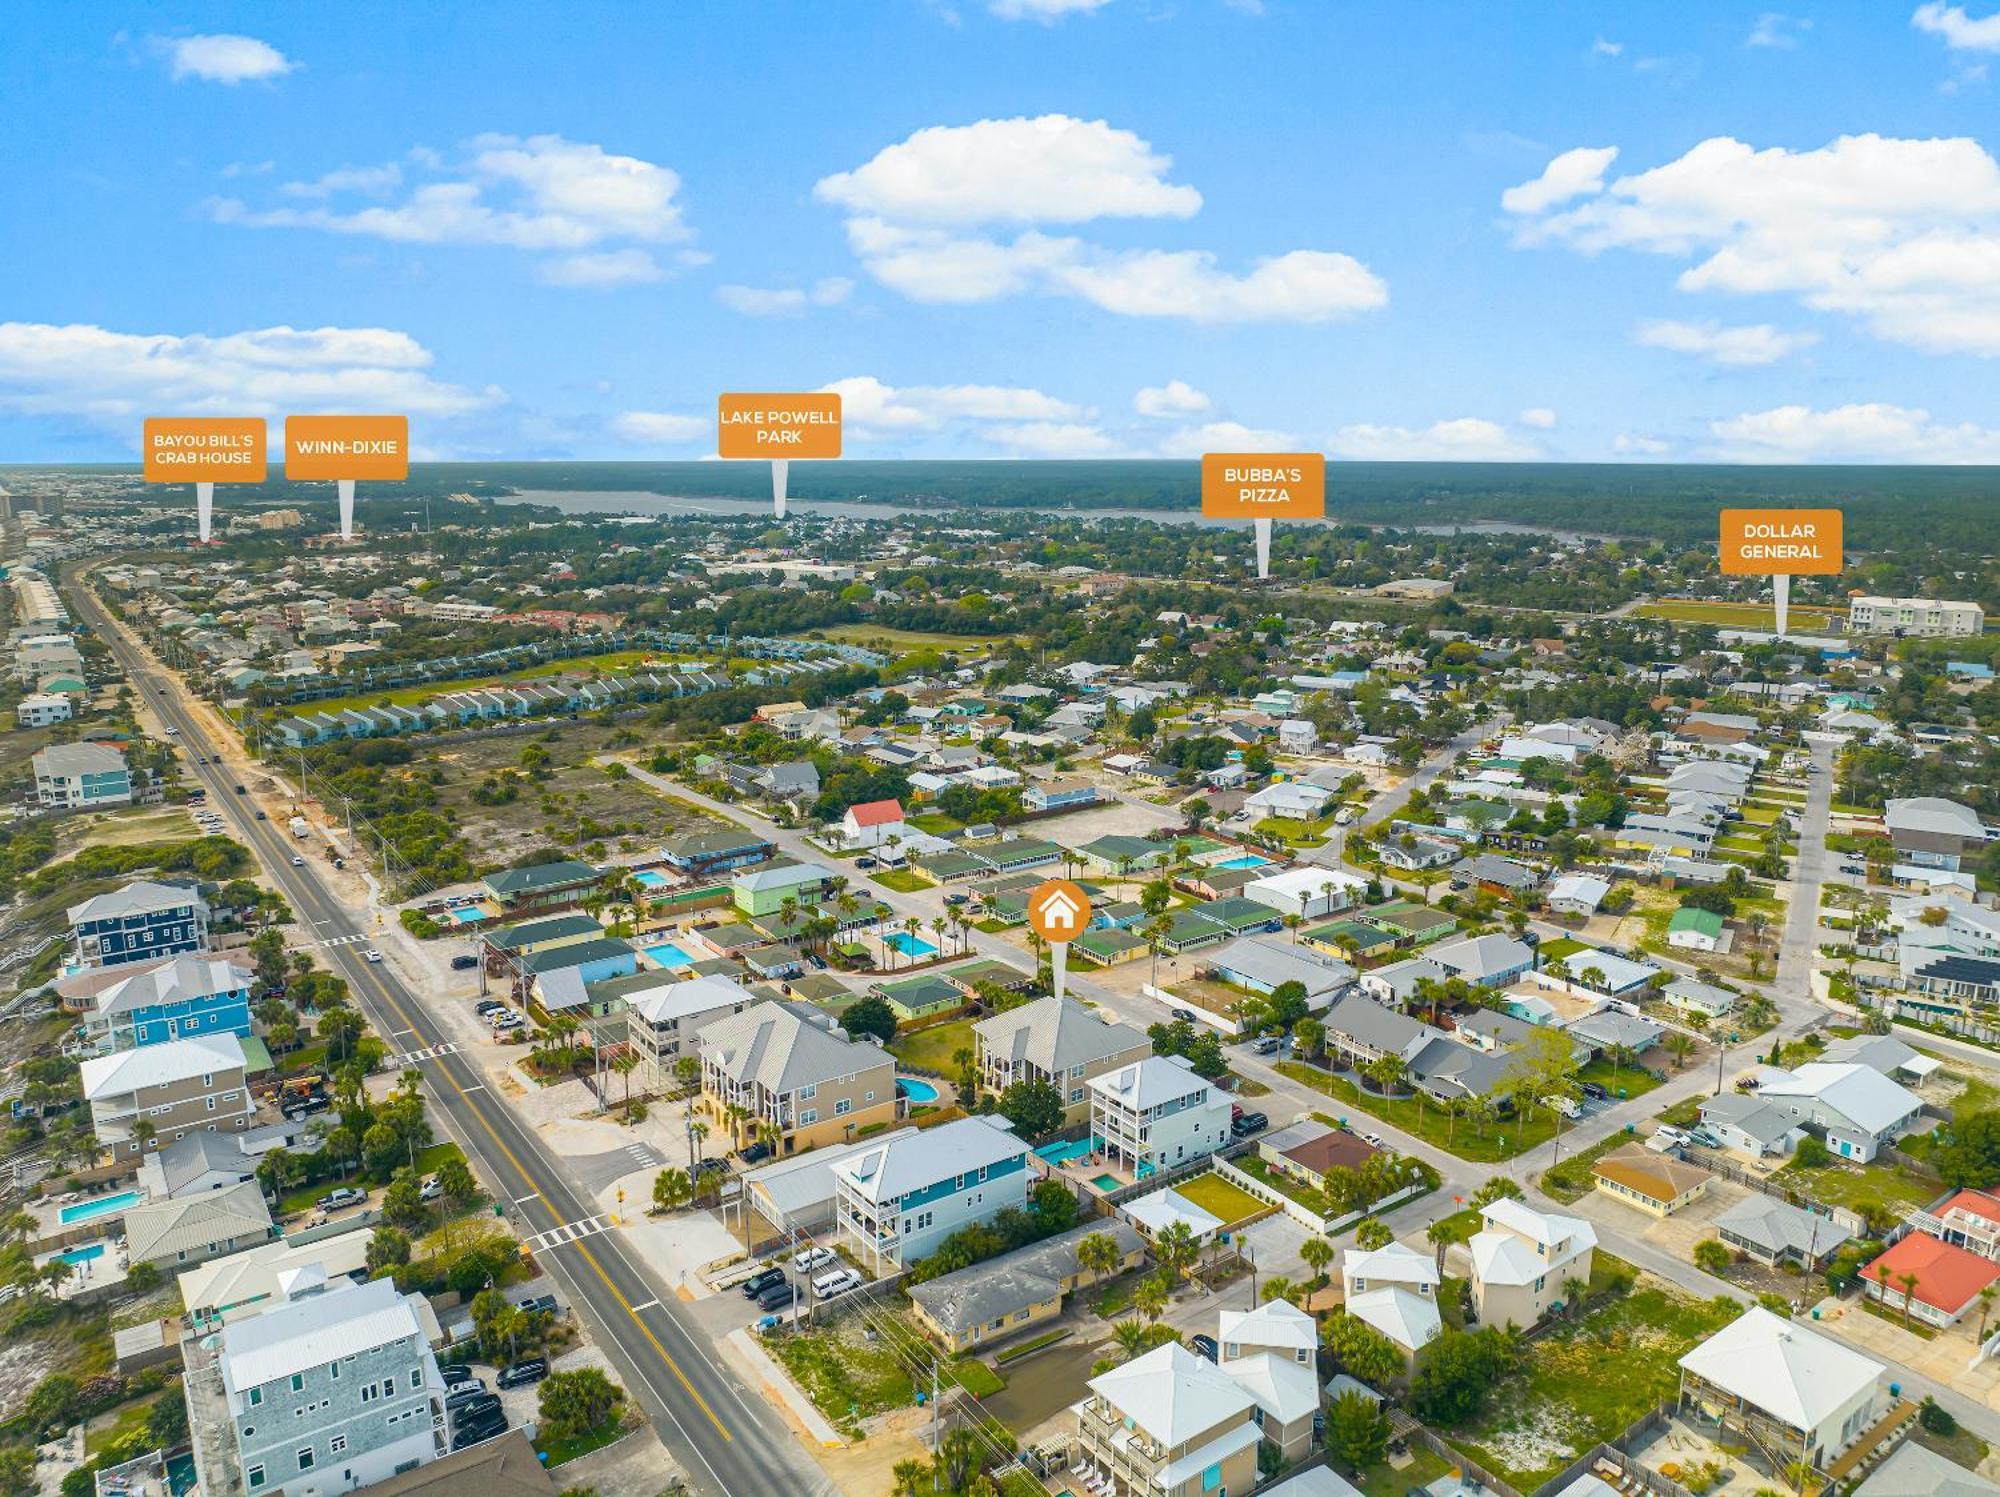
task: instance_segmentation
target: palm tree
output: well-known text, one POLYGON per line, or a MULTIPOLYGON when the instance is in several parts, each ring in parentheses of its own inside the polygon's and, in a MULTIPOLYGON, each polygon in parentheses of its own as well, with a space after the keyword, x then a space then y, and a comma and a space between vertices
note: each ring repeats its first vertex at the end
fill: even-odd
POLYGON ((1115 1239, 1107 1232, 1093 1232, 1081 1239, 1076 1246, 1076 1256, 1079 1267, 1097 1279, 1102 1279, 1115 1271, 1120 1261, 1120 1256, 1115 1239))
POLYGON ((1356 1231, 1356 1244, 1365 1251, 1373 1251, 1387 1246, 1395 1238, 1392 1229, 1380 1219, 1371 1217, 1361 1222, 1356 1231))
POLYGON ((1448 1218, 1441 1218, 1430 1223, 1426 1230, 1426 1239, 1434 1247, 1437 1273, 1442 1277, 1448 1248, 1455 1239, 1454 1230, 1448 1218))
POLYGON ((1563 1289, 1568 1317, 1573 1319, 1581 1315, 1584 1302, 1588 1292, 1588 1284, 1584 1279, 1572 1276, 1565 1279, 1563 1289))
POLYGON ((1664 1047, 1673 1058, 1677 1071, 1685 1067, 1686 1061, 1694 1046, 1693 1037, 1682 1031, 1674 1030, 1669 1033, 1664 1042, 1664 1047))
POLYGON ((1266 1279, 1261 1288, 1261 1299, 1267 1302, 1283 1299, 1288 1301, 1293 1293, 1294 1287, 1290 1279, 1281 1275, 1273 1275, 1266 1279))
POLYGON ((1130 1361, 1143 1354, 1149 1347, 1151 1336, 1149 1327, 1135 1318, 1121 1322, 1114 1328, 1113 1339, 1119 1349, 1123 1360, 1130 1361))
POLYGON ((1978 1296, 1981 1308, 1978 1331, 1974 1338, 1976 1344, 1983 1344, 1985 1338, 1984 1334, 1996 1295, 2000 1293, 2000 1288, 1990 1284, 1980 1291, 1978 1296))
POLYGON ((1336 1251, 1334 1245, 1322 1237, 1308 1237, 1299 1247, 1299 1256, 1317 1276, 1323 1276, 1336 1251))
POLYGON ((1895 1276, 1897 1284, 1904 1290, 1903 1317, 1903 1324, 1906 1329, 1909 1323, 1915 1289, 1920 1283, 1919 1275, 1913 1272, 1902 1272, 1895 1276))
POLYGON ((133 1123, 130 1130, 131 1138, 137 1152, 142 1154, 153 1145, 157 1136, 157 1127, 150 1119, 140 1118, 133 1123))
POLYGON ((1294 914, 1288 914, 1283 917, 1283 924, 1292 934, 1292 944, 1296 945, 1298 941, 1298 931, 1303 922, 1301 916, 1294 914))
POLYGON ((1158 990, 1158 958, 1163 941, 1172 928, 1172 921, 1162 914, 1147 922, 1141 929, 1141 933, 1147 940, 1151 954, 1152 973, 1150 986, 1158 990))
POLYGON ((631 1074, 639 1063, 639 1057, 635 1052, 628 1049, 619 1054, 611 1063, 611 1068, 624 1078, 624 1103, 629 1117, 631 1105, 631 1074))
POLYGON ((1133 1293, 1133 1304, 1136 1311, 1149 1323, 1157 1321, 1164 1312, 1170 1298, 1167 1285, 1159 1275, 1150 1275, 1135 1286, 1133 1293))

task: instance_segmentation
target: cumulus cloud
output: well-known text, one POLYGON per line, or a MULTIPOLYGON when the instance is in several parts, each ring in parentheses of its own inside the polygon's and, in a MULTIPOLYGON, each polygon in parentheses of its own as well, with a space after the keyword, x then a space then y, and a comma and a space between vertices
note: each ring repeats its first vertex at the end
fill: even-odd
POLYGON ((837 380, 820 389, 841 394, 844 426, 871 435, 933 433, 949 427, 998 423, 1011 425, 1087 423, 1095 414, 1092 410, 1027 387, 970 384, 894 387, 869 374, 837 380))
POLYGON ((845 211, 848 242, 871 276, 914 301, 971 304, 1024 293, 1077 297, 1113 314, 1205 322, 1324 321, 1381 307, 1388 289, 1364 264, 1341 252, 1301 249, 1258 259, 1245 271, 1231 270, 1206 250, 1111 249, 1077 237, 1046 232, 1043 225, 1075 225, 1102 219, 1185 219, 1200 210, 1199 191, 1168 179, 1171 160, 1133 132, 1060 114, 921 129, 853 171, 833 174, 816 183, 814 196, 845 211))
POLYGON ((1516 214, 1536 214, 1581 195, 1598 193, 1603 187, 1603 174, 1618 155, 1617 147, 1577 148, 1562 153, 1549 162, 1539 177, 1504 191, 1501 201, 1504 210, 1516 214))
POLYGON ((1969 16, 1962 6, 1948 5, 1933 0, 1919 6, 1912 16, 1912 25, 1922 31, 1939 36, 1951 50, 2000 52, 2000 12, 1977 18, 1969 16))
POLYGON ((498 388, 473 389, 440 381, 429 372, 434 356, 407 333, 383 328, 261 328, 221 336, 127 333, 87 324, 58 325, 0 322, 0 409, 26 414, 69 418, 106 429, 136 443, 141 419, 163 413, 273 416, 297 410, 390 410, 435 418, 464 416, 504 400, 498 388))
POLYGON ((1171 379, 1163 386, 1142 388, 1135 393, 1133 403, 1135 411, 1140 415, 1155 418, 1174 418, 1204 413, 1211 408, 1211 399, 1205 393, 1178 379, 1171 379))
POLYGON ((845 302, 852 292, 853 281, 840 277, 828 277, 815 282, 811 288, 758 288, 727 283, 716 290, 717 300, 747 317, 788 317, 801 315, 811 307, 829 307, 845 302))
POLYGON ((1968 423, 1946 424, 1935 421, 1928 410, 1868 402, 1821 410, 1799 405, 1789 405, 1715 421, 1709 427, 1718 444, 1714 455, 1725 461, 1753 463, 1882 462, 1945 464, 1989 464, 2000 462, 2000 429, 1968 423))
POLYGON ((490 134, 472 139, 454 164, 431 152, 410 152, 412 165, 428 175, 397 201, 355 205, 350 200, 364 193, 384 195, 403 179, 400 167, 350 168, 279 189, 287 197, 310 200, 310 206, 252 207, 236 198, 211 199, 207 209, 217 221, 255 228, 302 228, 409 244, 498 246, 562 257, 545 268, 544 277, 558 284, 602 286, 659 278, 659 266, 638 246, 683 243, 692 238, 677 201, 681 178, 665 166, 554 135, 524 137, 490 134))
POLYGON ((1440 421, 1419 429, 1383 425, 1359 424, 1343 427, 1331 438, 1330 449, 1335 457, 1353 460, 1508 461, 1531 460, 1540 456, 1538 445, 1513 435, 1499 424, 1489 420, 1467 417, 1440 421))
POLYGON ((1557 424, 1557 414, 1555 410, 1543 407, 1523 409, 1520 413, 1518 419, 1520 425, 1539 430, 1553 429, 1557 424))
POLYGON ((608 425, 614 434, 633 443, 646 446, 681 447, 714 439, 715 425, 712 417, 634 410, 617 414, 608 425))
POLYGON ((989 0, 988 11, 998 18, 1011 21, 1030 20, 1051 25, 1073 14, 1087 14, 1102 8, 1109 0, 989 0))
POLYGON ((1592 55, 1618 58, 1625 50, 1624 43, 1598 36, 1593 41, 1591 49, 1592 55))
POLYGON ((1767 366, 1819 341, 1818 335, 1810 332, 1786 332, 1768 324, 1724 326, 1713 321, 1697 322, 1662 319, 1641 322, 1634 335, 1640 345, 1686 354, 1727 366, 1767 366))
POLYGON ((1116 442, 1095 426, 1079 423, 1035 422, 1011 426, 997 426, 986 429, 982 434, 985 440, 999 448, 1023 457, 1056 458, 1099 458, 1116 456, 1121 450, 1116 442))
POLYGON ((296 65, 278 49, 259 39, 238 34, 218 33, 159 39, 157 44, 166 57, 173 81, 195 80, 229 85, 281 77, 293 71, 296 65))
POLYGON ((1673 162, 1615 180, 1561 211, 1524 215, 1517 242, 1559 244, 1586 253, 1622 248, 1687 261, 1675 284, 1684 292, 1791 295, 1807 307, 1859 319, 1875 336, 1931 352, 2000 354, 2000 165, 1973 139, 1905 139, 1864 135, 1842 137, 1817 150, 1758 149, 1725 136, 1704 141, 1673 162))
POLYGON ((1775 12, 1764 12, 1759 16, 1745 42, 1748 47, 1790 50, 1798 46, 1801 33, 1812 29, 1813 20, 1775 12))
POLYGON ((1620 432, 1613 438, 1612 448, 1614 453, 1621 456, 1650 457, 1661 455, 1669 451, 1670 444, 1663 440, 1641 434, 1620 432))
POLYGON ((1310 450, 1309 444, 1303 446, 1297 434, 1283 430, 1254 428, 1232 420, 1224 420, 1178 429, 1159 443, 1160 455, 1181 458, 1198 457, 1208 452, 1280 452, 1310 450))

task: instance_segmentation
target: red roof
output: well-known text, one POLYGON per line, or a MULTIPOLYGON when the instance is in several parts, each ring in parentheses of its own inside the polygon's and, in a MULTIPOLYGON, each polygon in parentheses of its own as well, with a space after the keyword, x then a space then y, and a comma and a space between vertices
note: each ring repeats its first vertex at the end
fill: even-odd
POLYGON ((1989 1193, 1972 1189, 1962 1189, 1935 1214, 1942 1217, 1955 1210, 2000 1224, 2000 1199, 1989 1193))
POLYGON ((866 828, 904 821, 904 812, 898 800, 891 799, 855 804, 849 808, 848 814, 857 826, 866 828))
POLYGON ((1883 1288, 1884 1302, 1892 1305, 1899 1301, 1904 1289, 1897 1276, 1912 1273, 1917 1279, 1914 1294, 1917 1301, 1954 1315, 1976 1298, 1980 1290, 2000 1277, 2000 1264, 1923 1233, 1911 1233, 1860 1271, 1864 1277, 1878 1282, 1883 1288))

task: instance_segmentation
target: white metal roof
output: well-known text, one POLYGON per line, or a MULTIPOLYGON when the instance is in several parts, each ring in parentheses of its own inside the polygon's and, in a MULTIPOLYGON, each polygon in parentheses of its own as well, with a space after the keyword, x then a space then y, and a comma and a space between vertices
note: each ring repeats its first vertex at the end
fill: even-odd
POLYGON ((1798 1067, 1787 1075, 1780 1073, 1762 1081, 1759 1092, 1766 1097, 1797 1097, 1814 1099, 1831 1107, 1858 1127, 1878 1134, 1907 1119, 1921 1108, 1921 1099, 1873 1069, 1863 1065, 1815 1062, 1798 1067))
POLYGON ((241 1041, 231 1032, 180 1039, 85 1060, 80 1067, 83 1094, 90 1100, 127 1095, 140 1089, 164 1086, 206 1074, 244 1068, 245 1058, 241 1041))
POLYGON ((1342 1271, 1345 1280, 1436 1286, 1442 1281, 1433 1254, 1417 1250, 1399 1241, 1393 1241, 1379 1249, 1368 1251, 1353 1248, 1345 1249, 1342 1271))
POLYGON ((1218 1317, 1218 1340, 1225 1347, 1234 1344, 1270 1349, 1316 1351, 1319 1341, 1317 1321, 1287 1300, 1271 1300, 1251 1311, 1221 1311, 1218 1317))
POLYGON ((1246 1413, 1256 1402, 1250 1393, 1224 1371, 1173 1341, 1088 1381, 1088 1386, 1134 1422, 1148 1437, 1170 1448, 1180 1444, 1236 1415, 1246 1413))
POLYGON ((1388 1337, 1399 1346, 1412 1351, 1421 1349, 1441 1333, 1441 1317, 1434 1298, 1420 1295, 1398 1285, 1389 1285, 1351 1298, 1346 1303, 1347 1311, 1388 1337))
POLYGON ((1222 1228, 1225 1222, 1170 1187, 1123 1204, 1119 1208, 1129 1219, 1155 1237, 1164 1229, 1176 1222, 1186 1222, 1198 1240, 1222 1228))
POLYGON ((1760 1307, 1750 1307, 1742 1316, 1682 1356, 1680 1367, 1798 1430, 1812 1430, 1880 1380, 1884 1367, 1860 1353, 1760 1307))
POLYGON ((1194 1073, 1184 1058, 1154 1055, 1089 1080, 1088 1086, 1132 1109, 1143 1110, 1198 1092, 1212 1092, 1210 1084, 1194 1073))
POLYGON ((1319 1391, 1315 1367, 1272 1352, 1260 1352, 1221 1363, 1221 1370, 1252 1396, 1268 1418, 1284 1425, 1305 1418, 1319 1407, 1319 1391))
POLYGON ((232 1324, 223 1329, 220 1364, 233 1406, 247 1390, 333 1361, 411 1338, 422 1341, 423 1329, 409 1297, 398 1292, 392 1280, 381 1279, 344 1289, 332 1288, 276 1307, 255 1318, 232 1324))
POLYGON ((669 978, 635 996, 628 995, 628 1008, 654 1025, 754 1001, 753 996, 741 985, 725 977, 711 975, 680 981, 669 978))
POLYGON ((1014 1134, 1005 1120, 996 1114, 963 1118, 876 1144, 835 1164, 834 1173, 862 1198, 879 1203, 897 1200, 910 1191, 921 1189, 955 1176, 965 1176, 997 1164, 1016 1159, 1030 1152, 1027 1144, 1014 1134))

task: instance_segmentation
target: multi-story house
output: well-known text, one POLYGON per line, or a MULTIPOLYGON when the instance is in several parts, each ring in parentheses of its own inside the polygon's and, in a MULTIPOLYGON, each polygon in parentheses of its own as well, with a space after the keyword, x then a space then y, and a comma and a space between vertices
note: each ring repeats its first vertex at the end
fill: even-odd
POLYGON ((1970 1251, 1990 1260, 2000 1261, 2000 1195, 1990 1191, 1965 1188, 1957 1191, 1938 1210, 1913 1212, 1907 1219, 1912 1228, 1930 1234, 1945 1242, 1970 1251))
POLYGON ((757 1138, 768 1126, 780 1154, 853 1138, 863 1129, 895 1120, 896 1095, 893 1058, 874 1041, 852 1041, 822 1012, 766 1000, 698 1031, 703 1074, 700 1107, 740 1145, 757 1138))
POLYGON ((1486 1325, 1514 1325, 1526 1330, 1538 1324, 1554 1305, 1571 1298, 1571 1284, 1588 1283, 1597 1242, 1593 1226, 1580 1218, 1537 1211, 1516 1200, 1501 1198, 1482 1209, 1482 1228, 1469 1242, 1473 1268, 1471 1287, 1480 1322, 1486 1325))
POLYGON ((696 1054, 696 1036, 707 1026, 739 1013, 758 1000, 739 984, 722 976, 708 976, 682 981, 654 974, 638 974, 613 985, 634 984, 623 992, 627 1013, 627 1037, 640 1060, 640 1073, 657 1089, 672 1086, 676 1061, 696 1054))
POLYGON ((127 1050, 199 1035, 229 1033, 247 1039, 252 1031, 250 1004, 253 972, 234 963, 204 956, 183 954, 137 968, 132 974, 98 994, 95 1009, 84 1021, 86 1033, 100 1052, 127 1050))
POLYGON ((1983 610, 1976 603, 1908 597, 1904 598, 1864 595, 1850 599, 1849 632, 1860 634, 1892 634, 1917 637, 1975 637, 1984 630, 1983 610))
POLYGON ((738 911, 752 918, 779 913, 789 898, 801 906, 815 906, 822 901, 829 883, 836 875, 823 865, 807 863, 787 863, 738 874, 732 882, 732 899, 738 911))
POLYGON ((1230 1117, 1228 1098, 1196 1074, 1185 1057, 1150 1056, 1089 1080, 1093 1143, 1110 1161, 1140 1179, 1193 1162, 1222 1148, 1228 1142, 1230 1117))
POLYGON ((865 1264, 878 1273, 903 1267, 926 1257, 956 1230, 991 1219, 1004 1208, 1024 1208, 1031 1177, 1026 1165, 1031 1150, 998 1115, 979 1115, 894 1138, 843 1159, 833 1166, 838 1228, 865 1264))
POLYGON ((1884 825, 1889 834, 1899 863, 1956 872, 1969 854, 1977 858, 1992 836, 1973 808, 1939 797, 1890 798, 1885 804, 1884 825))
POLYGON ((1083 779, 1074 777, 1061 777, 1046 782, 1031 784, 1022 793, 1023 808, 1030 812, 1049 812, 1073 809, 1095 804, 1099 797, 1095 786, 1083 779))
POLYGON ((53 744, 31 756, 37 801, 43 808, 70 810, 94 809, 131 804, 133 797, 133 782, 123 751, 113 746, 94 743, 53 744))
POLYGON ((1843 1158, 1864 1163, 1875 1158, 1880 1149, 1911 1128, 1921 1114, 1921 1098, 1866 1065, 1814 1062, 1786 1071, 1767 1067, 1759 1076, 1758 1098, 1802 1127, 1822 1133, 1828 1150, 1843 1158))
POLYGON ((65 914, 75 943, 74 965, 86 969, 153 960, 181 953, 201 951, 207 946, 210 908, 193 889, 146 881, 138 881, 70 907, 65 914))
POLYGON ((755 833, 732 826, 688 833, 668 840, 662 844, 661 854, 666 865, 691 878, 706 878, 768 860, 775 850, 775 844, 755 833))
POLYGON ((198 1442, 231 1438, 243 1490, 251 1494, 284 1493, 286 1497, 323 1497, 354 1491, 446 1455, 444 1388, 419 1312, 421 1296, 401 1294, 388 1278, 355 1285, 307 1273, 306 1280, 319 1286, 255 1317, 223 1327, 217 1364, 226 1398, 229 1438, 192 1420, 198 1442))
POLYGON ((1257 1483, 1257 1447, 1263 1439, 1255 1396, 1227 1372, 1184 1348, 1176 1340, 1088 1380, 1089 1397, 1075 1406, 1077 1458, 1110 1483, 1109 1493, 1119 1497, 1244 1497, 1257 1483))
POLYGON ((94 1130, 100 1142, 119 1155, 139 1155, 144 1145, 155 1149, 197 1131, 232 1132, 247 1129, 255 1109, 246 1084, 246 1064, 242 1043, 235 1034, 226 1032, 163 1042, 86 1059, 79 1070, 83 1093, 91 1108, 94 1130), (150 1139, 138 1137, 142 1123, 150 1125, 150 1139))
POLYGON ((1256 1400, 1253 1418, 1264 1440, 1286 1464, 1304 1457, 1314 1446, 1314 1418, 1320 1406, 1316 1356, 1319 1328, 1315 1320, 1286 1301, 1277 1299, 1249 1312, 1221 1312, 1218 1318, 1218 1367, 1256 1400))
POLYGON ((1151 1042, 1143 1032, 1127 1024, 1112 1021, 1072 999, 1049 996, 983 1020, 973 1025, 977 1067, 983 1088, 997 1093, 1018 1082, 1044 1081, 1056 1087, 1063 1097, 1066 1123, 1081 1123, 1089 1117, 1091 1105, 1087 1082, 1108 1072, 1140 1061, 1152 1053, 1151 1042))

